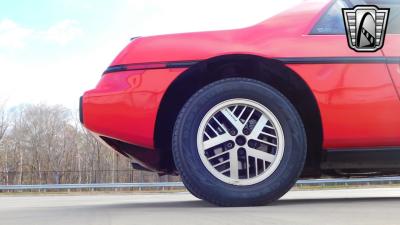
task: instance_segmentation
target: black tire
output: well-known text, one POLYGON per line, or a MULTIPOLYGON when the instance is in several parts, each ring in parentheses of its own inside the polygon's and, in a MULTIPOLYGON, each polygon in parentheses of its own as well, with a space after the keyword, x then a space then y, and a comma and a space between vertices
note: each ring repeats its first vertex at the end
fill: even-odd
POLYGON ((301 119, 295 108, 286 97, 274 88, 264 83, 255 80, 243 78, 229 78, 212 83, 206 86, 193 95, 187 102, 181 110, 176 121, 173 134, 172 147, 175 164, 185 185, 190 192, 199 198, 220 206, 246 206, 265 205, 278 199, 291 189, 298 178, 303 168, 306 156, 306 136, 304 127, 301 119), (284 154, 279 165, 273 173, 263 181, 255 184, 244 186, 239 186, 226 183, 217 178, 210 173, 201 161, 197 148, 197 133, 202 119, 210 109, 219 103, 233 98, 243 98, 255 101, 267 107, 276 117, 281 125, 285 138, 284 154))

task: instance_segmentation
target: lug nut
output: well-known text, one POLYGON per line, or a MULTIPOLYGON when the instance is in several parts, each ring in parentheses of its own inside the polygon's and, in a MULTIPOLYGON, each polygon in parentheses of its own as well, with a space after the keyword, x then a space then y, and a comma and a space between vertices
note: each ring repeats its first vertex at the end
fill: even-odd
POLYGON ((255 146, 253 141, 251 139, 248 143, 248 145, 250 148, 254 148, 255 146))
POLYGON ((246 128, 243 129, 243 134, 248 135, 250 134, 250 130, 246 128))
POLYGON ((256 148, 260 147, 260 144, 257 142, 253 140, 249 140, 248 145, 250 148, 256 148))
POLYGON ((228 150, 229 149, 233 148, 233 146, 234 146, 232 142, 228 142, 225 146, 228 150))

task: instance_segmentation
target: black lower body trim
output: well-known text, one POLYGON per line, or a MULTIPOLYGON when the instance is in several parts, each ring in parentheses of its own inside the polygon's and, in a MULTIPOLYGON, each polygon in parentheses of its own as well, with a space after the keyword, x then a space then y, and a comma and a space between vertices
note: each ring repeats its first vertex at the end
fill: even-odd
POLYGON ((125 156, 129 158, 133 158, 143 167, 149 169, 147 170, 155 171, 159 171, 160 169, 160 156, 158 151, 154 150, 147 149, 124 142, 114 139, 102 136, 99 137, 102 139, 110 146, 115 150, 125 156))
POLYGON ((387 147, 385 148, 361 149, 330 149, 324 152, 322 161, 321 166, 322 169, 400 169, 400 147, 387 147))
POLYGON ((100 136, 101 139, 112 148, 126 157, 133 160, 132 165, 136 169, 157 172, 161 174, 176 174, 174 165, 173 164, 171 156, 165 155, 165 151, 162 151, 158 149, 148 149, 117 140, 108 137, 100 136))

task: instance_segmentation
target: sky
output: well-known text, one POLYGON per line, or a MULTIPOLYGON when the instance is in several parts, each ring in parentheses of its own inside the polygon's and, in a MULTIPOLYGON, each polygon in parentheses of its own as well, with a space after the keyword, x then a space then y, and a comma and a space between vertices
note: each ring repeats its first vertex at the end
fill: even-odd
POLYGON ((94 88, 102 73, 122 48, 128 44, 131 37, 173 33, 241 28, 258 23, 302 1, 300 0, 257 0, 243 1, 221 0, 163 0, 34 0, 0 0, 0 101, 6 101, 8 106, 33 103, 60 104, 72 109, 77 109, 79 96, 85 91, 94 88))

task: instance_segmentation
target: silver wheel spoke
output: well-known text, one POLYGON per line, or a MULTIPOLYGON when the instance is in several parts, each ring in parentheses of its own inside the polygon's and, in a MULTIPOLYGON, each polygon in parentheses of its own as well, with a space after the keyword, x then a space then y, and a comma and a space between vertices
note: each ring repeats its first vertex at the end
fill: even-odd
POLYGON ((238 158, 237 154, 238 154, 237 150, 239 150, 236 148, 231 151, 230 152, 229 156, 230 166, 230 177, 234 179, 238 179, 238 167, 239 161, 238 163, 238 158))
POLYGON ((237 118, 240 119, 245 111, 247 107, 244 107, 237 118))
POLYGON ((261 132, 261 134, 271 137, 276 138, 278 137, 276 135, 268 134, 270 133, 261 132))
POLYGON ((221 112, 230 123, 239 131, 243 128, 243 124, 240 121, 234 114, 234 113, 230 111, 228 107, 224 108, 221 112))
POLYGON ((225 152, 219 153, 207 159, 210 159, 208 160, 216 159, 226 154, 227 152, 226 150, 225 152))
POLYGON ((254 101, 243 99, 232 99, 221 103, 213 107, 204 117, 199 127, 197 139, 198 150, 203 163, 210 173, 224 182, 236 185, 249 185, 257 183, 267 178, 275 171, 283 156, 284 144, 284 138, 282 128, 274 115, 264 106, 254 101))
POLYGON ((251 112, 247 118, 244 124, 245 125, 248 123, 255 111, 254 107, 251 112))
POLYGON ((231 137, 228 133, 223 133, 225 134, 220 135, 203 142, 204 149, 208 149, 224 143, 228 141, 231 137))
POLYGON ((214 168, 215 168, 224 164, 230 161, 231 160, 226 160, 224 161, 223 161, 212 166, 214 166, 214 168))
POLYGON ((262 133, 263 129, 268 121, 268 119, 263 115, 262 115, 257 122, 255 126, 251 132, 249 136, 249 138, 250 138, 258 140, 258 136, 262 133))
POLYGON ((208 127, 215 133, 213 134, 219 135, 219 133, 214 129, 216 128, 213 128, 209 123, 208 127))
POLYGON ((261 159, 268 162, 272 162, 275 158, 275 155, 255 149, 249 148, 247 150, 247 155, 253 157, 257 159, 261 159))
POLYGON ((226 127, 218 121, 218 119, 214 116, 213 118, 216 123, 225 131, 223 132, 228 132, 226 127))
POLYGON ((266 141, 258 139, 257 140, 258 142, 268 145, 276 147, 278 145, 267 141, 266 141))

